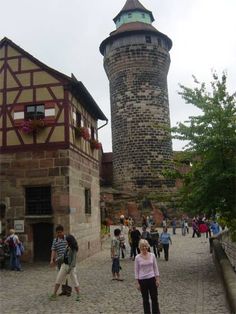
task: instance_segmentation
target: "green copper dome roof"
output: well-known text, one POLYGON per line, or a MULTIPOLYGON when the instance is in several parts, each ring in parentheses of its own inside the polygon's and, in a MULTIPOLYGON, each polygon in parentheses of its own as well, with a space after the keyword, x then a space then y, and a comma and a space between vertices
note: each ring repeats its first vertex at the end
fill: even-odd
POLYGON ((122 9, 113 20, 116 24, 117 28, 118 28, 123 24, 129 23, 132 22, 141 22, 145 23, 150 24, 154 21, 154 18, 152 12, 148 10, 137 0, 127 0, 123 8, 122 9))
POLYGON ((116 24, 116 30, 112 31, 109 37, 104 40, 100 45, 100 51, 102 55, 104 55, 105 49, 107 44, 112 43, 116 39, 123 37, 130 36, 136 34, 155 35, 164 39, 166 43, 168 49, 170 50, 172 46, 172 42, 170 38, 164 34, 158 31, 152 24, 154 18, 152 12, 148 10, 137 0, 127 0, 123 8, 113 20, 116 24))

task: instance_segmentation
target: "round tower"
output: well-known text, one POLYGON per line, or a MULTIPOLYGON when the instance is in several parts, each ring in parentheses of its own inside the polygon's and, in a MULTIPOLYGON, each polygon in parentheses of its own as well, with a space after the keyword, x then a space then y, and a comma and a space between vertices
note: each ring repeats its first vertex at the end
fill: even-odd
POLYGON ((128 191, 155 191, 159 189, 163 191, 173 186, 173 182, 165 179, 163 175, 163 169, 172 168, 172 146, 170 134, 170 126, 167 79, 170 62, 169 52, 173 42, 164 34, 160 32, 151 25, 154 20, 152 12, 148 10, 137 0, 127 0, 123 8, 114 19, 117 29, 109 34, 111 35, 100 44, 100 51, 104 58, 104 67, 110 83, 111 119, 112 135, 113 161, 113 177, 114 187, 128 191))

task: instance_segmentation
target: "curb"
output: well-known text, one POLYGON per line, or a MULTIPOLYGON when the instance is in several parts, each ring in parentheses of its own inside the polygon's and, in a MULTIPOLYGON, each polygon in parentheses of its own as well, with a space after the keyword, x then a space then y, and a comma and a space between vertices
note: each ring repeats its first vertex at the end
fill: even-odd
POLYGON ((215 239, 214 238, 211 242, 211 248, 213 255, 214 260, 217 265, 219 270, 221 273, 226 291, 226 293, 229 303, 231 311, 232 314, 236 314, 236 274, 233 269, 233 268, 220 244, 219 240, 215 239))

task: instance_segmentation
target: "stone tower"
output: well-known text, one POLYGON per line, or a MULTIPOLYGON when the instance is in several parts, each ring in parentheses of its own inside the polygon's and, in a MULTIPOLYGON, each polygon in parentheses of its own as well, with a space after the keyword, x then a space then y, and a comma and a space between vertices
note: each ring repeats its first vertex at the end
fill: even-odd
POLYGON ((170 62, 169 50, 172 46, 172 41, 164 34, 158 31, 152 24, 154 20, 152 12, 148 10, 137 0, 127 0, 123 8, 114 19, 117 29, 109 34, 111 35, 100 44, 100 51, 104 58, 104 67, 110 83, 111 121, 112 131, 113 167, 114 187, 126 191, 142 192, 165 191, 173 186, 173 182, 164 178, 163 169, 172 167, 172 144, 170 136, 170 126, 167 79, 170 62))

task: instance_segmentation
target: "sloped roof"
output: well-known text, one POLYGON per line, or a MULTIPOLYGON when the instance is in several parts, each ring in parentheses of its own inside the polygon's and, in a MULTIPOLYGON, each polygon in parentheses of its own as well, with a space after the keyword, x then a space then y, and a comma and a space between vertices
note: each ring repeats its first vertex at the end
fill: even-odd
POLYGON ((122 25, 116 30, 110 33, 110 36, 105 39, 101 44, 100 47, 100 51, 103 56, 104 54, 104 50, 106 45, 109 41, 119 37, 127 36, 129 34, 137 33, 141 33, 143 32, 147 34, 150 33, 155 33, 155 34, 160 36, 165 39, 168 43, 169 49, 170 50, 172 46, 172 42, 170 38, 166 35, 158 31, 155 27, 150 24, 139 22, 130 22, 132 23, 127 23, 122 25))
POLYGON ((82 82, 77 80, 72 73, 72 78, 48 66, 37 59, 5 36, 0 42, 0 47, 1 49, 4 45, 8 45, 27 57, 41 68, 48 72, 55 77, 60 80, 67 89, 72 92, 74 96, 78 99, 87 111, 93 116, 98 119, 103 120, 108 120, 95 101, 82 82))
POLYGON ((154 26, 150 24, 139 22, 130 22, 132 23, 127 23, 122 25, 116 30, 110 33, 110 36, 113 36, 124 32, 133 31, 147 31, 158 32, 154 26))
POLYGON ((154 18, 152 12, 146 9, 139 1, 140 0, 127 0, 123 8, 122 9, 116 16, 113 20, 115 22, 120 15, 126 12, 138 10, 150 14, 152 22, 154 21, 154 18))

